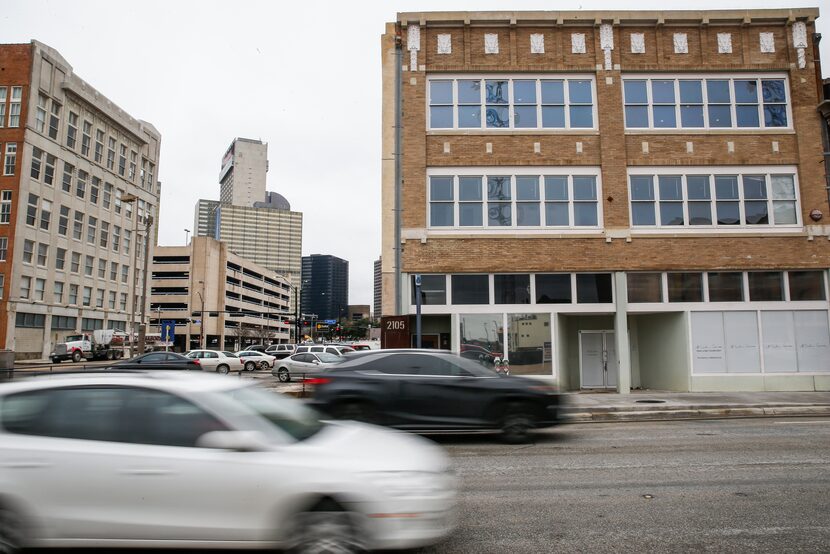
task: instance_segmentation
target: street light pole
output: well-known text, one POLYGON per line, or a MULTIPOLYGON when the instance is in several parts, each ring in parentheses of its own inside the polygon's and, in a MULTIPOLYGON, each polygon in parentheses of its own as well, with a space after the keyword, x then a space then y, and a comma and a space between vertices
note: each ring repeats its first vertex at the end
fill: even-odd
POLYGON ((186 234, 185 246, 189 244, 189 236, 191 232, 190 230, 185 228, 184 230, 186 234))
MULTIPOLYGON (((149 255, 150 232, 153 222, 153 216, 148 214, 145 219, 144 250, 144 260, 142 281, 141 304, 141 322, 139 326, 138 346, 140 352, 144 352, 146 332, 145 314, 146 306, 148 283, 149 255)), ((138 223, 138 215, 136 215, 136 223, 138 223)), ((138 244, 134 244, 135 248, 138 249, 138 244)), ((138 234, 136 233, 136 242, 138 239, 138 234)))
MULTIPOLYGON (((136 353, 136 338, 138 334, 136 319, 136 292, 138 280, 138 246, 135 242, 138 237, 138 217, 136 212, 136 216, 134 228, 134 242, 133 246, 134 250, 133 257, 133 285, 131 307, 131 325, 130 346, 130 353, 131 357, 135 357, 136 353)), ((129 193, 123 193, 120 198, 121 203, 133 203, 137 201, 137 196, 129 193)))

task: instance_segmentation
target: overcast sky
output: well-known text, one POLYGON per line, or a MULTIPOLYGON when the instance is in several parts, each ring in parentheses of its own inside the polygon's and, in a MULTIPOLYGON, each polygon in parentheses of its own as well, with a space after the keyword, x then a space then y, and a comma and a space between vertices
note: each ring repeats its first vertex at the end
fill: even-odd
MULTIPOLYGON (((194 205, 198 198, 219 199, 218 177, 222 155, 234 137, 260 139, 269 145, 268 189, 286 196, 293 209, 304 213, 303 254, 331 254, 350 261, 350 304, 372 304, 373 262, 380 254, 380 134, 381 93, 380 38, 386 21, 394 21, 398 11, 463 10, 662 9, 687 7, 663 0, 562 2, 530 0, 496 1, 488 0, 280 1, 119 1, 3 0, 0 10, 0 41, 25 42, 35 38, 57 49, 83 78, 133 116, 153 123, 162 135, 159 177, 163 184, 160 214, 160 245, 185 244, 185 228, 192 230, 194 205)), ((698 0, 693 9, 817 7, 821 2, 698 0)), ((818 32, 823 32, 822 59, 830 61, 830 13, 818 20, 818 32)))

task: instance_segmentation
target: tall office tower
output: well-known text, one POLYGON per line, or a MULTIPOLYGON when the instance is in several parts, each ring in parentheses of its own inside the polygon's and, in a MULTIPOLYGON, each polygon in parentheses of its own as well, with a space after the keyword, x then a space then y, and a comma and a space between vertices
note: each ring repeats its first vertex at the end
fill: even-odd
POLYGON ((380 257, 374 262, 373 283, 373 318, 379 318, 382 316, 382 261, 380 257))
POLYGON ((302 301, 301 305, 303 314, 316 314, 318 321, 327 320, 337 320, 348 315, 349 261, 330 255, 316 254, 302 257, 302 301))
POLYGON ((266 174, 268 170, 267 144, 257 140, 241 138, 236 138, 228 148, 223 157, 220 175, 220 202, 247 207, 253 206, 255 202, 264 201, 266 196, 266 174))
POLYGON ((140 321, 146 310, 141 306, 145 260, 144 236, 150 236, 149 247, 155 246, 160 184, 156 181, 161 135, 151 124, 131 116, 75 74, 71 65, 53 48, 34 40, 27 44, 0 45, 0 224, 0 349, 13 350, 16 358, 46 358, 56 343, 73 334, 105 328, 133 331, 132 314, 140 321))

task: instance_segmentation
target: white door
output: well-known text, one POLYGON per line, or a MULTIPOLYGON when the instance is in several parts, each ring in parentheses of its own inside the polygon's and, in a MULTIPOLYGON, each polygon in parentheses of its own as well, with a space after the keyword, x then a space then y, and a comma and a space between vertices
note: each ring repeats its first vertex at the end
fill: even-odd
POLYGON ((615 337, 613 331, 580 331, 579 337, 580 341, 580 388, 615 388, 617 384, 617 358, 615 346, 615 337))

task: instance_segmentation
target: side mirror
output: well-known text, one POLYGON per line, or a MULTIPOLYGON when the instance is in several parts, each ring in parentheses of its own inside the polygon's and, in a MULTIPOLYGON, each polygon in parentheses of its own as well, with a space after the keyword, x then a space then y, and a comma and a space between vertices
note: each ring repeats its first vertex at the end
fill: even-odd
POLYGON ((239 452, 253 452, 267 450, 268 444, 259 431, 211 431, 200 436, 196 443, 196 447, 236 451, 239 452))
POLYGON ((316 359, 313 362, 313 364, 318 365, 320 364, 320 361, 316 359))

